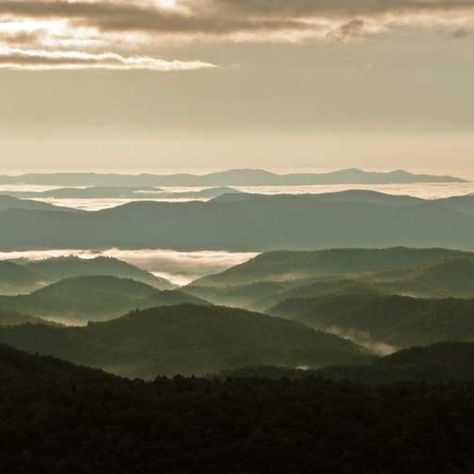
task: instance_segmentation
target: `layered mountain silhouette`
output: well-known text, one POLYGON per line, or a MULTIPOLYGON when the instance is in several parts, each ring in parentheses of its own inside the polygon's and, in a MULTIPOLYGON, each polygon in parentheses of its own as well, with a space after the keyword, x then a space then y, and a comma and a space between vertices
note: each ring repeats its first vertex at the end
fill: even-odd
MULTIPOLYGON (((54 211, 64 210, 67 208, 63 208, 46 203, 33 200, 23 199, 7 195, 1 194, 0 197, 0 212, 14 209, 21 210, 31 210, 54 211)), ((73 212, 74 211, 68 208, 69 212, 73 212)))
POLYGON ((133 312, 119 319, 102 323, 94 323, 82 328, 70 328, 27 325, 0 329, 0 341, 31 352, 51 355, 80 364, 101 368, 107 371, 130 377, 152 378, 158 375, 202 375, 220 372, 224 370, 252 365, 300 366, 317 367, 340 364, 364 363, 371 358, 365 350, 350 342, 333 335, 315 331, 298 323, 235 309, 189 305, 156 308, 133 312))
POLYGON ((463 182, 462 179, 450 176, 442 176, 413 174, 403 170, 397 170, 390 172, 369 172, 354 168, 325 173, 277 174, 263 170, 242 169, 230 170, 203 175, 182 174, 168 175, 160 175, 144 174, 136 175, 114 174, 76 173, 28 174, 20 176, 0 176, 0 184, 13 184, 18 183, 69 186, 258 186, 338 184, 401 184, 426 182, 430 183, 455 182, 463 182))
POLYGON ((474 381, 474 343, 440 343, 431 346, 411 348, 392 354, 363 367, 336 367, 319 370, 318 375, 337 380, 350 380, 360 383, 385 384, 403 381, 439 383, 474 381))
POLYGON ((192 191, 166 191, 155 187, 111 186, 91 186, 85 187, 55 188, 50 190, 37 192, 31 191, 16 191, 14 190, 3 193, 6 195, 18 198, 35 199, 45 199, 49 198, 60 199, 139 199, 164 199, 209 199, 230 193, 238 193, 238 190, 228 187, 221 187, 192 191))
POLYGON ((375 250, 346 249, 311 252, 279 252, 263 254, 248 262, 216 275, 207 276, 192 283, 185 290, 215 303, 263 311, 282 301, 293 298, 309 298, 349 294, 370 295, 394 294, 425 298, 474 298, 474 254, 438 249, 429 250, 398 248, 387 249, 375 250))
POLYGON ((226 287, 266 282, 281 283, 294 282, 298 283, 317 278, 329 278, 338 279, 354 277, 369 276, 381 272, 413 270, 432 265, 442 264, 448 260, 461 260, 474 261, 474 253, 445 249, 422 249, 398 247, 375 249, 335 249, 315 251, 281 251, 264 253, 243 264, 236 266, 216 275, 207 276, 194 282, 192 286, 211 287, 226 287))
POLYGON ((35 261, 22 260, 14 261, 0 261, 0 295, 11 295, 26 294, 52 283, 65 279, 80 276, 108 276, 129 279, 146 284, 160 290, 171 290, 176 287, 167 280, 120 260, 108 257, 84 258, 71 256, 67 257, 59 257, 35 261))
POLYGON ((116 208, 93 212, 66 211, 62 212, 10 209, 0 213, 0 249, 34 248, 103 248, 112 246, 126 248, 174 248, 180 250, 221 250, 260 251, 284 249, 293 250, 307 250, 324 248, 409 246, 414 247, 442 247, 474 250, 474 217, 468 213, 451 209, 444 200, 397 204, 400 198, 370 193, 371 202, 366 202, 367 192, 361 191, 355 199, 353 191, 346 196, 290 195, 267 196, 242 194, 227 194, 207 202, 168 203, 150 202, 134 202, 116 208), (371 201, 380 195, 377 204, 371 201))
POLYGON ((6 308, 0 308, 0 327, 5 326, 17 326, 27 324, 49 324, 48 322, 39 318, 34 317, 18 313, 14 311, 5 309, 6 308))
POLYGON ((122 278, 130 279, 141 282, 161 290, 170 290, 175 286, 165 279, 156 276, 135 266, 114 258, 108 257, 97 257, 88 259, 71 256, 67 257, 59 257, 25 263, 24 267, 44 276, 51 281, 57 281, 62 279, 80 276, 111 276, 122 278))
POLYGON ((314 465, 321 472, 333 474, 345 472, 419 472, 420 467, 430 473, 471 472, 474 443, 472 438, 474 386, 468 382, 439 385, 410 382, 379 387, 333 381, 313 376, 272 380, 260 377, 199 379, 178 377, 171 379, 159 378, 151 382, 124 379, 48 357, 28 354, 0 344, 0 400, 3 473, 101 472, 234 473, 271 473, 314 472, 314 465), (309 466, 303 472, 299 466, 309 466))
POLYGON ((397 349, 448 341, 457 342, 474 342, 474 299, 418 299, 400 296, 360 295, 338 295, 315 298, 298 298, 285 300, 269 310, 271 314, 302 323, 314 328, 331 332, 348 338, 381 353, 393 352, 397 349))
POLYGON ((112 319, 134 309, 187 303, 202 304, 207 304, 204 300, 178 291, 161 291, 138 281, 108 276, 80 276, 59 281, 27 295, 0 297, 0 306, 12 310, 31 315, 61 322, 75 324, 83 322, 112 319))
POLYGON ((253 367, 227 371, 223 375, 227 377, 250 378, 260 377, 278 380, 282 378, 291 379, 302 379, 310 377, 321 377, 329 379, 354 382, 359 384, 384 385, 402 382, 440 384, 474 381, 474 344, 468 343, 445 342, 422 347, 415 347, 403 350, 381 358, 375 358, 365 365, 328 367, 317 370, 306 370, 276 367, 253 367))
POLYGON ((16 294, 20 292, 29 292, 39 287, 46 279, 44 276, 34 270, 13 262, 5 261, 0 261, 0 294, 16 294))

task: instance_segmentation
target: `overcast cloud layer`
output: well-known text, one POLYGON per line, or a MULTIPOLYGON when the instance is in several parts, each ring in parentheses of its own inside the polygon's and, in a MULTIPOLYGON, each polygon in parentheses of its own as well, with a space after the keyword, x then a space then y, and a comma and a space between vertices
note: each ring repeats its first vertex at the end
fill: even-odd
POLYGON ((120 0, 77 1, 57 0, 11 0, 0 2, 0 67, 27 70, 103 68, 110 69, 141 69, 157 71, 185 71, 215 66, 197 58, 188 59, 150 57, 143 52, 166 41, 187 42, 197 39, 211 42, 234 41, 271 41, 300 42, 311 39, 343 41, 372 34, 381 34, 392 29, 407 26, 422 28, 442 27, 451 29, 454 37, 462 37, 474 21, 474 2, 470 0, 139 0, 132 1, 120 0))

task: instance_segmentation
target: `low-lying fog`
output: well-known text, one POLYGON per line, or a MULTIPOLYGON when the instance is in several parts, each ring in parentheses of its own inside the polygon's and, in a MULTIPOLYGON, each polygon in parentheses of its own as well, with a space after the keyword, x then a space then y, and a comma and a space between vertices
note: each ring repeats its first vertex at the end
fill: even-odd
POLYGON ((93 258, 99 256, 105 256, 119 259, 151 272, 158 276, 164 277, 173 283, 181 286, 185 285, 198 278, 212 273, 216 273, 249 260, 258 254, 252 253, 238 253, 222 251, 209 251, 181 252, 173 250, 161 249, 130 250, 110 249, 102 251, 63 249, 55 250, 40 250, 5 252, 0 252, 0 260, 15 260, 19 259, 34 260, 41 260, 49 258, 65 256, 77 256, 83 258, 93 258))
MULTIPOLYGON (((349 190, 370 190, 395 195, 407 195, 427 199, 437 199, 474 193, 474 182, 467 182, 463 183, 429 183, 374 185, 331 185, 297 186, 233 186, 236 191, 259 194, 316 194, 338 192, 349 190)), ((211 198, 206 197, 192 196, 186 197, 186 193, 194 193, 213 188, 194 187, 190 188, 174 187, 162 187, 156 190, 156 196, 149 197, 150 189, 147 190, 148 195, 146 199, 140 198, 140 191, 135 192, 136 197, 118 198, 91 197, 85 198, 69 198, 34 196, 28 196, 32 199, 64 207, 75 208, 90 211, 95 211, 115 207, 133 201, 179 202, 196 201, 207 201, 211 198)), ((14 185, 1 185, 0 193, 15 195, 15 193, 38 193, 60 189, 60 186, 14 185)), ((77 187, 76 189, 85 189, 77 187)))

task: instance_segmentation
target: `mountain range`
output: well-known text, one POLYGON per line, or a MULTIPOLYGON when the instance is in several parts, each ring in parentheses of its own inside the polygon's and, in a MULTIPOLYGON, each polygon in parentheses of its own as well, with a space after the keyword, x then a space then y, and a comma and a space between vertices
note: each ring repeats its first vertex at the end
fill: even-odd
MULTIPOLYGON (((11 196, 7 194, 0 194, 0 212, 9 210, 13 209, 20 210, 30 210, 55 211, 66 210, 63 208, 46 203, 33 200, 25 199, 21 199, 17 197, 11 196)), ((72 209, 67 209, 70 211, 72 209)))
POLYGON ((395 295, 332 295, 313 298, 297 298, 285 300, 267 311, 271 314, 297 322, 347 338, 380 353, 394 352, 398 349, 447 341, 456 342, 474 342, 474 299, 418 299, 395 295))
POLYGON ((111 186, 89 186, 87 187, 75 187, 57 188, 44 191, 23 191, 13 190, 1 192, 3 195, 23 199, 46 199, 50 198, 59 199, 119 199, 142 200, 146 199, 155 200, 175 200, 210 199, 225 194, 240 192, 235 189, 228 187, 221 187, 198 190, 184 191, 168 191, 153 187, 111 186))
POLYGON ((205 301, 195 296, 188 295, 180 291, 161 291, 144 283, 135 280, 106 276, 97 275, 95 276, 81 276, 64 279, 26 295, 12 296, 0 296, 0 307, 30 315, 67 324, 82 324, 88 321, 95 321, 112 319, 136 308, 144 308, 182 304, 209 304, 205 301))
POLYGON ((0 213, 0 249, 11 250, 22 248, 40 249, 69 248, 172 248, 180 250, 227 250, 232 251, 307 250, 326 248, 407 246, 412 247, 441 247, 474 250, 474 216, 469 209, 474 202, 470 196, 466 196, 464 205, 458 198, 454 201, 444 199, 431 201, 387 195, 365 191, 352 192, 323 195, 283 195, 271 196, 244 194, 226 194, 207 202, 170 203, 166 202, 136 202, 110 209, 93 212, 42 210, 11 208, 0 213))
POLYGON ((111 276, 129 279, 144 283, 160 290, 170 290, 176 287, 165 279, 152 274, 135 266, 115 258, 98 256, 98 257, 88 259, 71 256, 65 257, 58 257, 24 263, 23 267, 44 276, 51 281, 58 281, 63 279, 81 276, 111 276))
POLYGON ((439 343, 432 345, 406 349, 376 360, 366 366, 350 367, 336 367, 324 368, 317 372, 319 376, 336 380, 350 380, 358 383, 383 384, 412 381, 413 382, 446 383, 474 381, 474 343, 439 343))
POLYGON ((262 311, 282 301, 294 298, 306 298, 349 294, 368 295, 396 294, 421 298, 474 298, 474 254, 441 249, 423 249, 389 248, 387 249, 340 249, 310 252, 273 252, 262 254, 247 262, 218 274, 201 278, 187 286, 186 291, 215 303, 262 311))
POLYGON ((325 173, 276 174, 268 171, 257 169, 240 169, 217 172, 204 175, 183 174, 165 175, 142 174, 136 175, 114 174, 78 173, 27 174, 16 176, 0 176, 0 184, 25 184, 71 186, 233 186, 285 186, 337 184, 401 184, 425 182, 432 183, 457 182, 464 182, 460 178, 449 176, 441 176, 421 174, 413 174, 404 170, 397 170, 389 172, 370 172, 354 168, 325 173))
POLYGON ((202 379, 177 377, 173 379, 158 378, 152 382, 124 379, 48 357, 34 356, 0 344, 0 421, 2 468, 3 474, 30 473, 163 472, 176 474, 259 473, 263 474, 312 473, 315 465, 320 472, 333 474, 346 472, 383 473, 413 473, 422 471, 436 474, 472 472, 474 465, 472 459, 474 414, 472 407, 474 388, 471 382, 431 385, 412 382, 371 387, 359 383, 337 382, 313 376, 272 380, 260 377, 202 379))
POLYGON ((41 325, 28 325, 0 328, 0 341, 21 349, 36 353, 46 354, 83 365, 100 368, 110 372, 129 377, 153 378, 159 375, 198 375, 215 374, 225 370, 253 365, 270 365, 296 367, 304 366, 315 368, 332 365, 365 363, 373 357, 366 350, 352 343, 336 336, 317 331, 294 322, 241 310, 221 307, 186 305, 176 305, 133 312, 121 318, 101 323, 91 323, 86 327, 53 327, 41 325))
POLYGON ((318 377, 346 382, 350 381, 358 384, 381 385, 387 385, 397 383, 447 384, 474 382, 474 343, 466 343, 444 342, 427 346, 405 349, 384 357, 375 358, 364 365, 340 366, 328 367, 316 370, 307 370, 277 367, 255 367, 243 368, 224 372, 222 375, 226 377, 253 378, 265 378, 277 380, 286 379, 302 379, 312 377, 318 377))
POLYGON ((26 294, 52 283, 65 279, 82 276, 110 276, 118 278, 130 279, 153 287, 160 290, 171 290, 176 287, 165 279, 156 276, 146 271, 120 260, 109 257, 81 258, 73 256, 57 257, 35 261, 22 260, 12 261, 0 261, 0 295, 11 295, 26 294))

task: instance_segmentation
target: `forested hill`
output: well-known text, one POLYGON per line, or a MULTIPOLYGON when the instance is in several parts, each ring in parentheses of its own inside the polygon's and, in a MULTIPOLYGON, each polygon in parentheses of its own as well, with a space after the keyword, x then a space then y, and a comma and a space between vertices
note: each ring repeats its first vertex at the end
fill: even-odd
POLYGON ((474 385, 465 383, 440 386, 413 383, 372 388, 346 383, 337 383, 315 378, 269 380, 256 378, 220 379, 159 379, 148 383, 124 380, 48 358, 29 355, 0 345, 0 460, 3 474, 33 473, 38 474, 97 474, 106 472, 148 474, 163 472, 174 474, 249 474, 312 474, 317 470, 326 474, 360 473, 369 474, 391 473, 396 474, 427 472, 431 474, 468 473, 474 470, 472 427, 474 423, 474 385))
POLYGON ((241 310, 208 306, 182 305, 135 311, 121 318, 80 328, 49 327, 28 325, 9 328, 0 328, 0 341, 31 352, 52 355, 76 363, 96 367, 125 376, 151 379, 159 375, 200 375, 215 374, 225 370, 253 365, 270 365, 296 367, 305 366, 316 368, 333 365, 365 363, 373 358, 367 351, 353 343, 330 334, 323 333, 293 322, 241 310))
POLYGON ((35 184, 59 186, 136 186, 227 186, 231 185, 248 186, 272 186, 338 184, 387 184, 430 183, 449 183, 464 182, 459 178, 451 176, 427 175, 414 174, 403 170, 396 170, 389 172, 371 172, 353 168, 326 173, 318 173, 276 174, 265 170, 257 169, 238 169, 221 171, 203 175, 196 175, 183 173, 171 175, 160 175, 146 174, 134 175, 106 173, 70 173, 28 174, 17 176, 0 176, 0 184, 35 184))
POLYGON ((6 250, 24 248, 99 248, 110 247, 133 248, 173 248, 183 250, 206 250, 210 248, 219 250, 260 251, 284 249, 293 250, 310 250, 323 248, 408 246, 415 247, 442 247, 474 250, 474 204, 471 198, 468 203, 440 201, 422 201, 415 199, 410 203, 399 197, 361 191, 340 195, 277 195, 273 196, 230 194, 205 202, 170 203, 166 202, 133 202, 116 208, 93 212, 11 209, 0 212, 0 247, 6 250))

